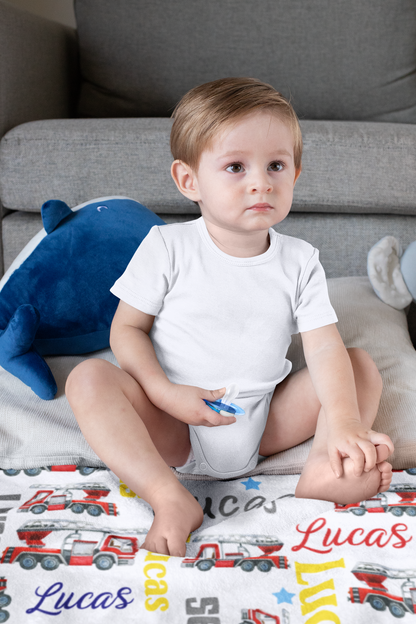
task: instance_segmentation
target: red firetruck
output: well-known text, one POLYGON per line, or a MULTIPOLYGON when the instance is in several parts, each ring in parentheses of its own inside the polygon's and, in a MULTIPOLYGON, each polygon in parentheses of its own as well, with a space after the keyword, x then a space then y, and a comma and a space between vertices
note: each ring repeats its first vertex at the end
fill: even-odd
POLYGON ((343 505, 341 504, 335 504, 335 511, 340 512, 350 512, 356 515, 363 515, 367 512, 372 513, 383 513, 390 512, 396 516, 401 516, 405 513, 410 516, 416 516, 416 485, 404 483, 400 484, 395 484, 391 485, 388 491, 399 495, 400 500, 393 502, 388 502, 387 496, 383 493, 380 493, 376 496, 370 499, 356 503, 343 505))
POLYGON ((94 564, 99 570, 109 570, 113 565, 132 564, 139 549, 137 535, 143 535, 147 533, 147 529, 132 530, 101 527, 85 522, 74 522, 66 520, 57 520, 49 521, 34 520, 24 524, 16 531, 20 540, 26 542, 27 546, 11 547, 6 547, 0 560, 0 564, 14 563, 18 562, 23 569, 29 570, 34 569, 39 562, 44 570, 54 570, 61 564, 90 566, 94 564), (51 534, 58 547, 47 547, 43 540, 51 534), (61 531, 66 533, 63 541, 57 537, 61 531))
POLYGON ((377 611, 384 611, 388 608, 391 614, 398 618, 402 618, 407 613, 416 614, 416 586, 415 582, 416 570, 396 569, 388 568, 384 566, 372 563, 361 562, 356 565, 352 571, 357 579, 367 584, 369 588, 350 588, 348 598, 352 603, 361 604, 368 603, 377 611), (387 579, 407 579, 401 584, 399 596, 394 589, 391 593, 384 584, 387 579))
POLYGON ((69 509, 76 514, 80 514, 86 511, 90 515, 96 517, 103 513, 110 516, 116 516, 118 512, 115 504, 99 501, 100 498, 108 496, 110 489, 99 482, 88 482, 84 483, 65 484, 64 486, 56 485, 46 485, 36 484, 29 487, 37 490, 33 497, 24 503, 18 510, 18 512, 30 512, 34 514, 41 514, 46 511, 60 511, 69 509), (82 499, 74 499, 73 491, 79 490, 84 491, 86 496, 82 499))
POLYGON ((11 602, 11 597, 5 593, 7 586, 7 579, 4 577, 0 577, 0 623, 6 622, 9 618, 9 611, 4 610, 11 602))
POLYGON ((289 624, 290 620, 288 611, 283 607, 281 619, 276 615, 272 615, 265 612, 259 609, 243 609, 241 612, 242 621, 241 624, 289 624))
MULTIPOLYGON (((103 470, 108 470, 102 467, 97 467, 79 466, 70 464, 72 465, 55 465, 49 466, 24 469, 23 472, 28 476, 37 476, 44 470, 50 472, 75 472, 76 470, 83 476, 87 476, 91 474, 96 471, 103 470)), ((3 473, 7 476, 15 476, 21 473, 21 469, 16 469, 11 468, 9 469, 3 469, 3 473)))
POLYGON ((261 536, 257 535, 232 535, 228 536, 220 535, 209 536, 195 536, 193 542, 202 542, 196 558, 185 558, 182 562, 182 567, 196 567, 202 571, 207 571, 214 567, 219 568, 228 568, 239 567, 245 571, 250 572, 256 567, 263 572, 267 572, 273 567, 287 570, 289 564, 286 556, 275 556, 271 554, 280 550, 284 546, 279 538, 268 535, 261 536), (255 547, 263 553, 253 555, 247 546, 255 547))

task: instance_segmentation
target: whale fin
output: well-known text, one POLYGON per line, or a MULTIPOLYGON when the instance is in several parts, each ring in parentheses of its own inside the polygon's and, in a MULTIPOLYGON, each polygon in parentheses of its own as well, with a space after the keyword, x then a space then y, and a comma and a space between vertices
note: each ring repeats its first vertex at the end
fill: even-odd
POLYGON ((41 215, 44 228, 49 235, 61 222, 64 219, 71 214, 73 214, 73 212, 66 203, 60 200, 47 200, 42 206, 41 211, 41 215))
POLYGON ((30 304, 24 304, 17 309, 8 324, 5 330, 0 333, 0 365, 27 385, 41 398, 47 400, 53 399, 57 391, 57 386, 51 371, 46 362, 33 347, 33 343, 40 321, 40 316, 38 310, 30 304))

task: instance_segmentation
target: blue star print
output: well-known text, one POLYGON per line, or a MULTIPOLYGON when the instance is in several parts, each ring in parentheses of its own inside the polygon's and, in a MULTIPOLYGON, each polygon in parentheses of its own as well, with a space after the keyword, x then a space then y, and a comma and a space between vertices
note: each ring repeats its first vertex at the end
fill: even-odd
POLYGON ((251 477, 246 481, 241 483, 246 486, 246 490, 253 489, 259 490, 259 485, 262 483, 254 481, 251 477))
POLYGON ((280 591, 281 592, 273 593, 273 595, 277 598, 278 604, 283 603, 287 603, 292 604, 292 601, 293 597, 297 594, 287 592, 283 587, 280 591))

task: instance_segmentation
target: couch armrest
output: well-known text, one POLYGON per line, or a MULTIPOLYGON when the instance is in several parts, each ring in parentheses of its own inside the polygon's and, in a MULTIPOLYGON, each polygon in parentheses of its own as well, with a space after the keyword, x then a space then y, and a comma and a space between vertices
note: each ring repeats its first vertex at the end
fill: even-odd
POLYGON ((78 67, 76 30, 37 16, 0 1, 0 138, 9 130, 15 126, 28 121, 55 118, 67 118, 73 115, 78 87, 78 67))

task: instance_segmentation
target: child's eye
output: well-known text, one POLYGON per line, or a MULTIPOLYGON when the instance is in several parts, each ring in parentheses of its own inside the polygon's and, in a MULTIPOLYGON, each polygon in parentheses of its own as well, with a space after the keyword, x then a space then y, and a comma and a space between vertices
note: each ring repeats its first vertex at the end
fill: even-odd
POLYGON ((232 173, 238 173, 242 172, 243 168, 243 166, 239 163, 233 163, 226 168, 226 171, 230 171, 232 173))
POLYGON ((280 171, 282 170, 284 166, 282 162, 278 161, 277 161, 270 163, 269 168, 273 171, 280 171))

